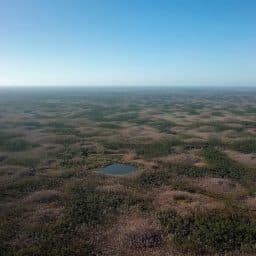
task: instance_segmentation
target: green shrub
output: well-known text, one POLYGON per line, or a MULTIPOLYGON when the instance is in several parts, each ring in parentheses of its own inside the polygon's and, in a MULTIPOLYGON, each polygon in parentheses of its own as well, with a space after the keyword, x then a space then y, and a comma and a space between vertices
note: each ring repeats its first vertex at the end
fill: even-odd
POLYGON ((62 135, 80 135, 80 134, 79 130, 75 129, 72 125, 68 124, 67 121, 53 121, 55 122, 51 122, 47 124, 46 125, 47 129, 51 132, 62 135))
POLYGON ((9 133, 5 133, 7 132, 0 131, 0 146, 4 146, 8 141, 8 140, 12 138, 12 135, 9 133))
POLYGON ((203 156, 209 165, 212 170, 212 172, 215 176, 231 178, 232 179, 239 180, 246 172, 246 168, 245 168, 236 162, 232 160, 224 153, 218 150, 211 147, 210 147, 203 150, 202 153, 203 156))
POLYGON ((107 215, 111 213, 115 209, 119 208, 123 204, 125 200, 124 196, 120 194, 99 192, 92 188, 83 188, 78 186, 72 189, 72 195, 70 199, 67 203, 67 207, 71 220, 76 224, 85 224, 89 226, 94 225, 105 222, 107 215))
POLYGON ((149 144, 139 145, 137 145, 136 150, 137 154, 144 156, 146 158, 157 157, 167 155, 173 152, 173 147, 179 145, 183 144, 182 143, 180 140, 174 139, 172 140, 164 140, 153 142, 149 144))
POLYGON ((185 165, 181 164, 179 165, 175 164, 174 166, 173 164, 168 166, 170 167, 168 168, 170 172, 175 173, 179 175, 184 175, 192 177, 199 177, 207 175, 212 173, 211 169, 210 169, 206 167, 200 167, 189 165, 185 165))
POLYGON ((1 196, 10 195, 20 195, 20 193, 25 193, 32 192, 43 189, 52 189, 59 185, 61 181, 60 179, 56 179, 43 176, 42 177, 38 176, 31 176, 18 180, 1 187, 0 192, 1 192, 1 196))
POLYGON ((20 123, 20 125, 28 127, 34 129, 43 127, 44 125, 38 121, 32 120, 27 120, 25 121, 20 123))
POLYGON ((154 120, 147 122, 147 125, 149 125, 154 128, 158 129, 160 132, 169 133, 170 133, 170 129, 175 126, 177 125, 173 122, 168 120, 161 119, 157 119, 159 120, 154 120))
POLYGON ((110 129, 117 129, 121 127, 117 124, 113 123, 108 122, 110 123, 106 122, 103 122, 105 123, 101 123, 100 122, 99 127, 110 129))
POLYGON ((225 252, 234 250, 251 249, 256 249, 256 221, 248 216, 237 213, 230 213, 214 212, 216 211, 203 214, 194 214, 190 216, 180 216, 173 212, 161 212, 158 216, 160 221, 170 235, 172 235, 174 243, 184 249, 200 251, 200 253, 214 250, 220 252, 225 252))
POLYGON ((159 187, 163 185, 166 185, 170 183, 169 179, 170 177, 170 173, 167 171, 164 170, 160 171, 145 171, 137 178, 136 182, 139 186, 146 187, 159 187))
POLYGON ((4 132, 0 132, 0 146, 3 150, 12 151, 22 151, 27 149, 33 146, 37 146, 28 142, 27 140, 20 138, 20 135, 13 133, 4 132))
POLYGON ((18 138, 15 138, 11 139, 7 142, 5 143, 4 148, 9 151, 22 151, 27 149, 32 145, 29 142, 23 139, 18 138))
POLYGON ((241 139, 236 141, 232 143, 231 144, 231 148, 240 152, 245 153, 256 153, 256 139, 254 138, 247 138, 245 139, 241 139))
POLYGON ((24 156, 22 156, 18 157, 12 156, 7 159, 7 163, 13 165, 19 165, 29 167, 34 167, 38 165, 38 163, 43 159, 27 156, 22 157, 24 156))

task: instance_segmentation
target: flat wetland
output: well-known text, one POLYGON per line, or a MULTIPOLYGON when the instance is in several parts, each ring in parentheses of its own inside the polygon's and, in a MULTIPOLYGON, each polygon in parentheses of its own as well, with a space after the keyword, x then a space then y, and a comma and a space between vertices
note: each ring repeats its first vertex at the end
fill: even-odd
POLYGON ((29 256, 78 255, 134 255, 256 255, 256 89, 231 89, 169 88, 159 88, 103 88, 15 89, 1 89, 0 95, 0 255, 29 256))

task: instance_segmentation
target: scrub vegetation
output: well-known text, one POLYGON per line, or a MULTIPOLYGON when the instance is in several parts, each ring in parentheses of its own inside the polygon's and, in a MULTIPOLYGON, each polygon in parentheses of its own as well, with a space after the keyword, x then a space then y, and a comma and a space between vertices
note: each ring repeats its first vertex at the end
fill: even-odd
POLYGON ((72 92, 63 89, 53 90, 31 91, 27 94, 6 90, 0 92, 0 108, 5 110, 0 117, 0 255, 15 256, 38 256, 135 255, 256 255, 256 188, 256 120, 255 113, 256 91, 252 89, 245 91, 192 90, 163 88, 159 90, 152 88, 145 92, 140 89, 113 89, 98 91, 90 89, 77 89, 72 92), (115 163, 132 164, 136 170, 126 175, 107 175, 102 172, 100 168, 115 163))

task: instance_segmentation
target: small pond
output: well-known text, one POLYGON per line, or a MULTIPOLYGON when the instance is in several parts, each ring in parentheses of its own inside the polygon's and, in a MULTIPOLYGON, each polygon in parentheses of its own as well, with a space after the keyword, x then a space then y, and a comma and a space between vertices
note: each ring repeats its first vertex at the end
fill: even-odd
POLYGON ((136 170, 136 167, 132 165, 128 164, 115 163, 108 165, 104 167, 100 168, 100 171, 104 173, 104 174, 121 175, 127 174, 132 172, 136 170))

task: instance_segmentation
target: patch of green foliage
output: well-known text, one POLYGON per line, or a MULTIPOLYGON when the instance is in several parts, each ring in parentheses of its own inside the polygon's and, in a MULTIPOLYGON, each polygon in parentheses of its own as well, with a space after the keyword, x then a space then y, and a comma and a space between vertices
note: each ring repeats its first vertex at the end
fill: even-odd
POLYGON ((64 121, 55 121, 47 124, 46 127, 48 127, 48 130, 54 133, 62 135, 80 135, 80 132, 77 130, 71 125, 64 121))
POLYGON ((6 145, 4 144, 7 143, 8 140, 12 138, 12 135, 6 132, 0 131, 0 146, 6 145))
POLYGON ((220 147, 224 146, 224 144, 221 140, 221 139, 214 137, 210 138, 209 137, 208 141, 201 141, 185 142, 183 143, 183 147, 185 150, 198 149, 203 149, 211 147, 216 147, 214 146, 220 147))
POLYGON ((1 186, 0 193, 1 191, 1 196, 12 195, 16 196, 16 195, 20 196, 21 193, 25 193, 32 192, 42 189, 51 189, 55 188, 60 184, 61 180, 44 176, 30 176, 17 180, 14 181, 4 185, 5 186, 1 186))
POLYGON ((183 109, 183 112, 184 110, 187 114, 192 115, 198 115, 199 113, 198 111, 204 108, 205 104, 204 103, 196 102, 191 102, 193 103, 186 104, 183 109))
POLYGON ((249 153, 256 153, 256 139, 254 138, 244 138, 246 139, 242 139, 232 142, 231 144, 231 148, 240 152, 248 154, 249 153))
POLYGON ((177 125, 173 122, 168 120, 161 119, 157 119, 159 120, 154 120, 147 122, 147 126, 148 125, 159 130, 161 132, 166 133, 170 133, 170 129, 175 126, 177 125))
POLYGON ((219 111, 215 110, 217 111, 212 111, 211 114, 213 116, 224 116, 224 113, 220 111, 219 111))
POLYGON ((112 150, 117 150, 128 149, 135 150, 137 146, 137 144, 128 142, 129 141, 103 141, 102 143, 105 148, 112 150))
POLYGON ((98 122, 101 121, 105 121, 105 117, 104 108, 99 106, 96 106, 90 109, 86 112, 86 116, 89 120, 98 122))
POLYGON ((175 244, 181 248, 189 251, 194 250, 201 253, 211 252, 215 251, 223 253, 230 251, 252 249, 256 249, 256 220, 244 214, 240 214, 235 211, 231 213, 214 212, 216 211, 203 214, 194 214, 190 216, 180 216, 174 212, 163 212, 159 213, 158 217, 163 226, 165 227, 167 232, 171 235, 175 244))
POLYGON ((209 166, 212 170, 213 174, 220 177, 225 177, 230 178, 236 180, 240 180, 242 176, 246 174, 246 168, 245 168, 236 162, 232 160, 224 153, 212 147, 210 147, 203 150, 202 153, 203 156, 209 165, 209 166))
POLYGON ((170 184, 170 181, 171 173, 165 170, 161 170, 163 171, 145 171, 136 179, 136 183, 138 186, 145 187, 161 187, 159 186, 170 184))
POLYGON ((77 137, 72 135, 68 136, 70 135, 66 135, 64 138, 63 135, 59 135, 61 136, 55 136, 54 141, 54 143, 64 145, 64 146, 66 145, 70 145, 75 143, 79 141, 79 137, 77 137))
POLYGON ((136 121, 137 124, 142 125, 147 125, 154 128, 158 129, 161 132, 166 133, 170 133, 170 129, 175 126, 176 126, 176 123, 172 121, 163 119, 156 119, 152 120, 146 119, 141 118, 136 121))
POLYGON ((19 156, 21 157, 16 156, 12 156, 8 158, 6 162, 9 164, 14 165, 19 165, 27 167, 34 167, 38 165, 42 159, 34 157, 28 156, 19 156))
POLYGON ((107 222, 107 217, 117 209, 123 205, 127 206, 136 204, 138 202, 129 196, 123 193, 106 192, 102 192, 98 191, 91 187, 85 187, 77 186, 72 189, 70 198, 67 202, 66 206, 71 220, 76 225, 80 224, 84 224, 88 226, 93 226, 107 222))
POLYGON ((64 256, 77 255, 102 255, 100 251, 95 248, 89 240, 89 236, 84 236, 82 239, 76 238, 80 236, 74 226, 72 226, 69 220, 66 216, 60 216, 57 221, 52 221, 38 224, 34 227, 30 228, 25 227, 25 231, 20 229, 19 218, 22 209, 25 211, 27 210, 22 208, 20 211, 15 210, 15 209, 6 213, 0 217, 0 236, 1 240, 0 245, 0 255, 11 256, 51 256, 60 255, 64 256), (17 232, 22 233, 29 234, 30 242, 25 244, 24 242, 13 244, 12 239, 16 237, 17 232))
POLYGON ((7 142, 5 143, 4 148, 9 151, 23 151, 31 147, 32 146, 29 142, 24 139, 18 138, 15 138, 11 139, 7 142))
POLYGON ((170 172, 180 175, 185 175, 191 177, 201 177, 212 173, 212 170, 206 167, 199 167, 191 165, 175 164, 169 165, 169 168, 168 168, 170 172))
POLYGON ((114 123, 108 122, 103 122, 105 123, 101 123, 100 122, 99 127, 103 128, 112 129, 116 129, 120 128, 120 125, 114 123))
POLYGON ((135 151, 137 154, 142 156, 146 158, 157 157, 167 155, 173 152, 173 147, 180 145, 182 145, 182 141, 181 141, 177 139, 165 139, 167 140, 162 140, 156 141, 149 143, 144 144, 138 143, 137 144, 128 142, 129 141, 108 142, 107 141, 103 142, 103 145, 107 148, 113 150, 127 149, 135 151))
POLYGON ((119 114, 109 118, 108 120, 111 121, 116 121, 123 122, 121 121, 132 122, 136 122, 137 119, 138 121, 138 114, 136 113, 123 113, 119 114))
POLYGON ((246 108, 246 112, 252 114, 256 114, 256 107, 254 106, 249 106, 246 108))
POLYGON ((149 144, 139 145, 138 145, 136 149, 136 153, 145 157, 146 158, 157 157, 167 155, 173 152, 173 147, 176 146, 180 145, 183 143, 181 141, 177 139, 171 139, 173 140, 168 139, 170 140, 162 140, 153 142, 149 144))
POLYGON ((211 126, 214 131, 216 132, 220 132, 228 130, 234 130, 240 132, 243 130, 243 127, 234 127, 229 124, 222 122, 218 121, 200 122, 198 121, 193 123, 189 126, 192 128, 199 128, 205 126, 211 126))
POLYGON ((19 124, 26 127, 33 129, 44 127, 44 124, 40 123, 39 121, 33 120, 26 120, 20 123, 19 124))
POLYGON ((33 146, 37 146, 30 143, 26 140, 21 138, 20 137, 18 134, 14 134, 6 132, 0 132, 0 146, 3 150, 12 151, 22 151, 27 149, 33 146))

